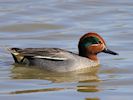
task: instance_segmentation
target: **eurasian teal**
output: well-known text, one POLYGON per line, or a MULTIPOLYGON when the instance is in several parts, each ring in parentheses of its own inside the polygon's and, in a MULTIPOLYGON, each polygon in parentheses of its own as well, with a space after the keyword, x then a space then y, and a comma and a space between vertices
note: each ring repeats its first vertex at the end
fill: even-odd
POLYGON ((74 53, 69 51, 57 48, 27 48, 23 49, 17 48, 10 48, 10 51, 15 61, 15 63, 28 65, 29 66, 34 66, 47 70, 58 72, 65 72, 78 70, 86 68, 91 68, 95 66, 99 65, 99 61, 97 57, 97 54, 101 52, 108 53, 114 55, 118 55, 118 54, 108 49, 107 48, 106 44, 104 40, 101 36, 94 32, 89 32, 81 37, 79 41, 78 47, 79 51, 79 54, 74 53))

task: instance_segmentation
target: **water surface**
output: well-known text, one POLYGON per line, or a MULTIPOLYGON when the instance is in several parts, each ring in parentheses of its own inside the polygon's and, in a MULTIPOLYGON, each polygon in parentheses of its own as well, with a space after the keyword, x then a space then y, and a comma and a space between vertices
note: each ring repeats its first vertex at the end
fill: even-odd
POLYGON ((0 0, 0 100, 40 100, 44 99, 49 100, 55 99, 60 100, 131 100, 133 97, 133 61, 132 63, 133 55, 133 35, 132 37, 133 15, 132 11, 133 9, 133 1, 131 0, 78 0, 37 0, 0 0), (98 55, 101 62, 100 69, 98 74, 91 74, 86 72, 59 73, 55 73, 44 71, 37 69, 26 68, 18 66, 13 65, 13 60, 10 54, 6 49, 10 47, 20 47, 24 48, 29 47, 57 47, 69 50, 78 53, 77 46, 79 38, 85 33, 92 31, 97 32, 104 37, 107 43, 108 47, 115 51, 119 53, 119 56, 115 56, 104 54, 103 53, 98 55))

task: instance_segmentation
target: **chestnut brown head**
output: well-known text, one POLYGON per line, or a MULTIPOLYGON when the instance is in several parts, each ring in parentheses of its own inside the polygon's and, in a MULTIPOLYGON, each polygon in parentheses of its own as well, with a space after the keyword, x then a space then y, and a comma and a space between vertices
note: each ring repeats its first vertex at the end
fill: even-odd
POLYGON ((118 54, 108 49, 107 50, 106 44, 104 40, 101 36, 94 32, 90 32, 86 34, 81 37, 78 45, 79 51, 79 55, 85 57, 87 57, 94 60, 97 60, 96 55, 101 52, 108 53, 114 55, 118 55, 118 54), (92 58, 91 57, 91 56, 96 56, 92 58))

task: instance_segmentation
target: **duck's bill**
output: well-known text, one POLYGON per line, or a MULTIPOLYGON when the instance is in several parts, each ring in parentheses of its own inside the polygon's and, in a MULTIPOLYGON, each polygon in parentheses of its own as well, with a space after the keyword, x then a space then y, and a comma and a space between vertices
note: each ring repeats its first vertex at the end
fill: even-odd
POLYGON ((102 52, 114 55, 119 55, 119 54, 106 48, 102 51, 102 52))

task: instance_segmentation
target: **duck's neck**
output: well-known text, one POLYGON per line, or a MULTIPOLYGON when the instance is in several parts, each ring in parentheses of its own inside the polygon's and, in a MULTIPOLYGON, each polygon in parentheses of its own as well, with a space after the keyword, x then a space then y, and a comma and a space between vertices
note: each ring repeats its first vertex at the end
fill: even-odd
POLYGON ((90 54, 86 56, 88 58, 94 61, 98 61, 97 55, 94 54, 90 54))
POLYGON ((94 61, 98 61, 97 54, 87 52, 86 48, 83 48, 79 42, 78 48, 79 50, 79 56, 85 57, 89 59, 94 61))
POLYGON ((79 56, 85 57, 89 59, 94 61, 98 61, 97 55, 95 54, 89 54, 79 53, 79 56))

